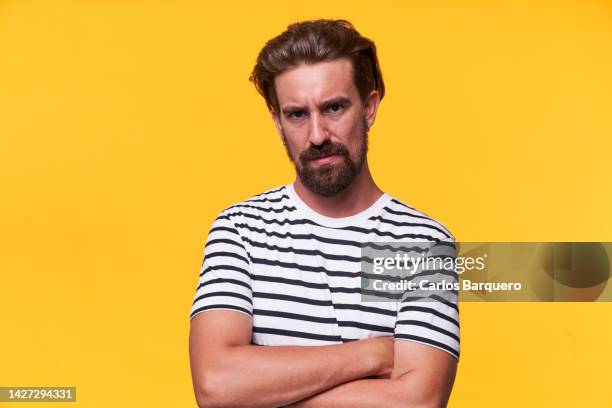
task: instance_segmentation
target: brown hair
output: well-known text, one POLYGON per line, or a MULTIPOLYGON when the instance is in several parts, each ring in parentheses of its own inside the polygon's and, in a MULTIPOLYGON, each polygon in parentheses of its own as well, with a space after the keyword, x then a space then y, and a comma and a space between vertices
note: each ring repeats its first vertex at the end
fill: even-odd
POLYGON ((301 63, 313 63, 341 58, 347 58, 352 62, 353 80, 358 90, 362 103, 372 89, 378 90, 381 101, 385 92, 384 83, 378 61, 374 42, 360 35, 351 23, 346 20, 333 20, 319 19, 290 24, 284 32, 268 41, 258 55, 256 64, 249 79, 253 82, 258 92, 263 96, 270 111, 279 111, 278 101, 274 85, 274 80, 276 76, 284 71, 301 63))

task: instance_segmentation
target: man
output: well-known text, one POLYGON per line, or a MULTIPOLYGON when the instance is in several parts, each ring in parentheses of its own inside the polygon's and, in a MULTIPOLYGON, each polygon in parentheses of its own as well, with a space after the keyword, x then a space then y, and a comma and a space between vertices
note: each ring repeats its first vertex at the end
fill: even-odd
POLYGON ((457 301, 363 303, 360 281, 362 243, 393 241, 453 242, 453 237, 440 223, 380 190, 373 180, 367 161, 367 137, 385 90, 374 43, 363 37, 345 20, 318 20, 291 24, 285 32, 269 41, 260 52, 251 79, 267 104, 297 175, 293 183, 272 189, 222 210, 210 230, 191 314, 190 355, 193 384, 199 407, 445 407, 453 385, 459 354, 459 327, 457 301))

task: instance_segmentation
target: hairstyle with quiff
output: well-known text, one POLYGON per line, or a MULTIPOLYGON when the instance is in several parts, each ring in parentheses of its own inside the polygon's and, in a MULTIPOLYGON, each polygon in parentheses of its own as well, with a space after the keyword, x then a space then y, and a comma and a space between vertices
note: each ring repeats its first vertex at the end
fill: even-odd
POLYGON ((276 76, 288 69, 303 63, 308 64, 342 58, 348 58, 352 63, 353 82, 358 90, 362 103, 372 90, 376 89, 382 101, 385 91, 384 83, 378 61, 374 42, 362 36, 348 20, 337 20, 319 19, 299 22, 290 24, 284 32, 268 41, 259 53, 256 63, 249 80, 253 82, 257 90, 264 98, 268 108, 272 112, 279 112, 279 105, 274 84, 276 76))

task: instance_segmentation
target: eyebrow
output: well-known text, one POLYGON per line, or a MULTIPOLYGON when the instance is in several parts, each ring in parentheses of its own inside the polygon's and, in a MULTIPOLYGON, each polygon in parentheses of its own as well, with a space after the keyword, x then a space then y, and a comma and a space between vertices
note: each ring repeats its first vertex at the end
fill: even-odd
MULTIPOLYGON (((346 106, 350 105, 350 101, 349 98, 342 96, 337 96, 324 101, 320 105, 319 103, 319 108, 325 109, 333 105, 338 104, 342 104, 346 106)), ((284 114, 287 114, 296 111, 302 110, 306 110, 306 107, 304 106, 290 104, 290 105, 285 106, 281 109, 284 114)))

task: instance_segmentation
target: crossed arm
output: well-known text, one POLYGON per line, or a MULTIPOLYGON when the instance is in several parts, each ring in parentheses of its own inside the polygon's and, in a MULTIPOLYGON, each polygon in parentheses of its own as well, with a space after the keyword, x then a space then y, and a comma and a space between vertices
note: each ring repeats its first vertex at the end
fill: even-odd
POLYGON ((275 346, 271 347, 251 345, 252 320, 244 314, 225 310, 209 310, 192 317, 189 345, 192 379, 198 407, 277 407, 281 406, 304 407, 378 407, 438 408, 446 406, 454 381, 457 365, 454 357, 434 347, 410 341, 394 340, 389 336, 360 340, 343 344, 320 346, 275 346))

